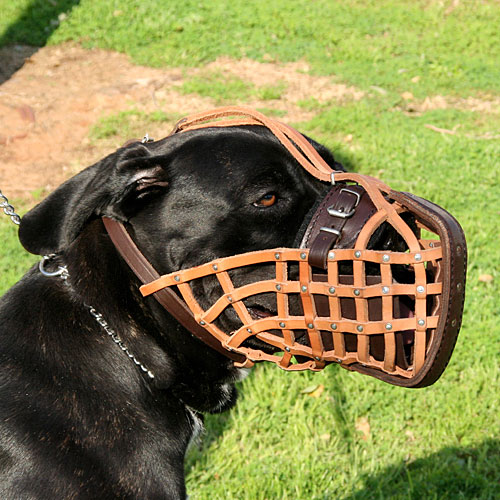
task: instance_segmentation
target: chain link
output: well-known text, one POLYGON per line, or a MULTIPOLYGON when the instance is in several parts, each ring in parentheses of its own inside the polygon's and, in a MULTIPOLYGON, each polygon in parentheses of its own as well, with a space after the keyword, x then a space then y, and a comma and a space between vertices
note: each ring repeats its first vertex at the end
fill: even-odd
POLYGON ((5 197, 0 189, 0 208, 2 208, 4 212, 8 217, 9 215, 11 219, 14 224, 19 225, 21 221, 21 220, 20 216, 16 213, 14 208, 9 202, 6 196, 5 197))
POLYGON ((105 331, 120 348, 128 357, 134 364, 140 368, 142 372, 146 374, 150 379, 154 379, 154 374, 149 370, 130 352, 128 348, 119 337, 112 328, 108 325, 107 321, 103 318, 102 314, 96 311, 94 307, 86 305, 90 313, 96 321, 105 331))

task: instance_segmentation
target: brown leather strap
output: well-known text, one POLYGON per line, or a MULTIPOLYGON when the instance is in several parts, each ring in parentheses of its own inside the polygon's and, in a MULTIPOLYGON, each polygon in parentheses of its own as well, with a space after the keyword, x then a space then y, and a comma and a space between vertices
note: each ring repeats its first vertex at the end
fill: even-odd
POLYGON ((327 269, 327 258, 329 250, 333 248, 352 248, 361 230, 367 221, 377 210, 362 187, 341 184, 337 184, 332 187, 314 215, 301 244, 301 248, 310 248, 309 257, 309 262, 312 266, 323 269, 327 269))
MULTIPOLYGON (((235 352, 231 352, 222 346, 220 342, 196 322, 191 312, 183 301, 169 288, 166 288, 153 293, 156 299, 178 322, 199 339, 213 349, 239 364, 245 364, 247 360, 246 357, 235 352)), ((104 226, 117 250, 135 274, 143 284, 148 283, 159 278, 159 274, 148 261, 131 238, 123 224, 106 217, 102 217, 104 226)))

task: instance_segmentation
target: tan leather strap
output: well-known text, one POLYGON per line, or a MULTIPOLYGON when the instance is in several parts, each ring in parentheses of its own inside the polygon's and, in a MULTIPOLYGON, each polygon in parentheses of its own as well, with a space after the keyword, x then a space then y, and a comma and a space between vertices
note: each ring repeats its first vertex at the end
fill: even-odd
MULTIPOLYGON (((224 348, 218 340, 207 332, 202 326, 198 324, 184 302, 169 288, 165 288, 153 293, 156 300, 183 326, 199 339, 209 346, 225 356, 239 364, 246 365, 247 361, 244 356, 235 352, 231 352, 224 348)), ((135 244, 125 228, 121 223, 106 217, 102 217, 103 224, 117 250, 141 282, 145 284, 160 278, 159 274, 153 267, 135 244)))

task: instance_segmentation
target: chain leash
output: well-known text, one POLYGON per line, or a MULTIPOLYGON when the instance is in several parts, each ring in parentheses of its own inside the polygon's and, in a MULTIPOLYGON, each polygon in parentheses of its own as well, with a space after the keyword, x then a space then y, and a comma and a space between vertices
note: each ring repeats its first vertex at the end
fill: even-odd
POLYGON ((1 190, 0 191, 0 208, 2 208, 4 213, 11 218, 12 222, 17 225, 19 225, 21 221, 21 220, 20 216, 16 213, 14 208, 9 202, 9 201, 5 195, 4 196, 1 190))

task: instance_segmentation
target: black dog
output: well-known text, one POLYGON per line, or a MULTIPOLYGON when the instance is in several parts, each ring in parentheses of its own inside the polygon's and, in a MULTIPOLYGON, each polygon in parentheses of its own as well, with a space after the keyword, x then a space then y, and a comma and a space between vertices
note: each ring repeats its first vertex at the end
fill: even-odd
MULTIPOLYGON (((189 442, 201 426, 201 413, 226 411, 236 402, 234 383, 243 375, 228 359, 206 346, 184 329, 152 298, 143 299, 138 290, 138 281, 111 243, 100 218, 104 215, 127 223, 128 230, 141 250, 160 273, 186 268, 220 257, 266 248, 292 246, 300 224, 325 187, 309 175, 265 128, 254 126, 220 129, 212 128, 178 134, 158 142, 142 144, 137 142, 119 150, 70 179, 24 217, 20 228, 20 240, 31 253, 56 255, 45 266, 51 270, 67 265, 68 280, 42 275, 36 266, 0 300, 0 368, 1 372, 0 499, 181 499, 185 497, 183 461, 189 442), (89 313, 89 305, 96 309, 136 359, 155 374, 152 381, 136 366, 89 313)), ((327 162, 338 170, 339 166, 325 148, 311 141, 327 162)), ((196 294, 209 300, 214 288, 209 279, 196 294)), ((228 316, 223 321, 236 321, 228 316)))

